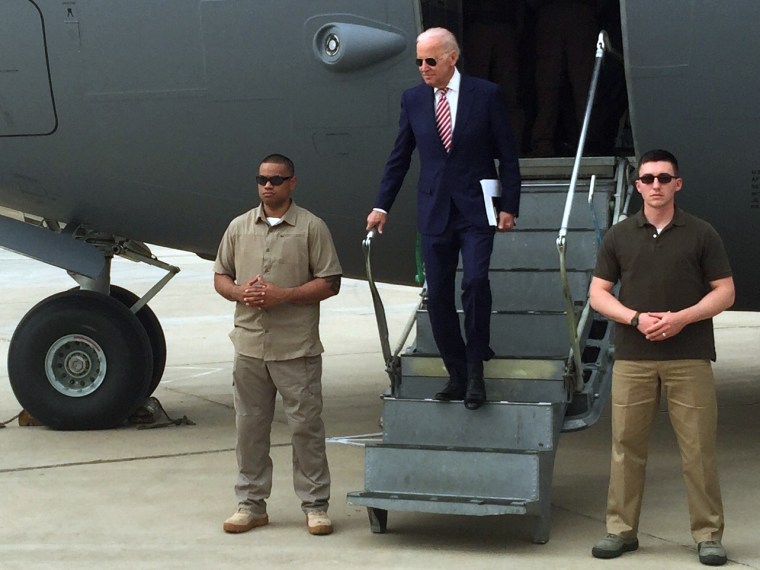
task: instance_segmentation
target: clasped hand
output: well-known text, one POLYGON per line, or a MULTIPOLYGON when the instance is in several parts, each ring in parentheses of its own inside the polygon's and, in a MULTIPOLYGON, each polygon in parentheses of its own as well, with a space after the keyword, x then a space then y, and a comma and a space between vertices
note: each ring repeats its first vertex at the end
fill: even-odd
POLYGON ((258 274, 256 277, 242 286, 242 302, 249 306, 259 308, 268 308, 282 303, 286 301, 286 295, 284 289, 264 279, 258 274))
POLYGON ((669 312, 650 312, 642 313, 639 318, 639 325, 638 330, 643 333, 648 340, 656 342, 660 342, 668 339, 680 333, 683 329, 685 325, 678 317, 678 313, 669 312))

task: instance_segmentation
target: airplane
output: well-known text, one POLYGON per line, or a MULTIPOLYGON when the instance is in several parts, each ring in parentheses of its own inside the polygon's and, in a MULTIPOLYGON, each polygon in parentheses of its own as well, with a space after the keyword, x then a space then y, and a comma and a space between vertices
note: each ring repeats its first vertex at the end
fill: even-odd
MULTIPOLYGON (((321 216, 331 228, 346 276, 364 278, 364 259, 358 246, 386 158, 396 134, 400 93, 420 80, 414 63, 416 35, 425 28, 441 25, 461 34, 463 0, 129 0, 4 0, 0 5, 0 208, 0 246, 68 271, 80 286, 45 299, 29 311, 16 328, 9 351, 8 372, 17 399, 44 424, 57 429, 93 429, 119 425, 154 391, 163 372, 167 349, 161 326, 147 303, 178 269, 156 258, 145 243, 185 250, 213 260, 219 239, 230 220, 258 203, 253 177, 260 157, 276 151, 294 158, 300 183, 295 200, 321 216), (110 261, 116 255, 162 267, 167 275, 142 298, 110 282, 110 261)), ((745 237, 760 213, 760 168, 753 143, 760 126, 754 102, 760 41, 752 26, 760 20, 760 6, 752 0, 716 3, 651 0, 620 0, 620 23, 628 116, 635 154, 652 147, 670 148, 680 159, 687 186, 679 199, 685 208, 711 221, 726 240, 737 282, 737 309, 760 309, 759 245, 745 237)), ((414 188, 417 167, 413 165, 385 236, 376 250, 375 279, 411 285, 416 274, 414 188)))

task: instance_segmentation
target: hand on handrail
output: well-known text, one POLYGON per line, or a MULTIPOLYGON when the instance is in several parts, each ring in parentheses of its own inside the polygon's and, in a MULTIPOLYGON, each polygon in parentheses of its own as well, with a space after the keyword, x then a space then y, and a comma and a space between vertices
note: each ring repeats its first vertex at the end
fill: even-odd
POLYGON ((370 248, 372 240, 379 236, 380 234, 376 226, 372 226, 369 230, 365 238, 362 243, 365 248, 370 248))

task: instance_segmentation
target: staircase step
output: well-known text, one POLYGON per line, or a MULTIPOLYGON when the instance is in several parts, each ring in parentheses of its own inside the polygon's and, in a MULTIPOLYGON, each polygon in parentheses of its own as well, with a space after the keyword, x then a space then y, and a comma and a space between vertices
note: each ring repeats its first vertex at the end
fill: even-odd
MULTIPOLYGON (((553 157, 549 158, 523 158, 519 160, 520 171, 524 185, 526 181, 549 178, 570 180, 574 165, 574 157, 553 157)), ((591 175, 596 174, 598 178, 614 178, 616 165, 616 157, 582 157, 579 171, 579 180, 589 179, 591 175)))
MULTIPOLYGON (((539 478, 540 452, 494 451, 445 448, 415 447, 403 445, 374 444, 365 446, 365 491, 399 494, 408 494, 447 497, 466 497, 482 499, 498 499, 536 501, 539 496, 539 478)), ((546 453, 547 459, 553 460, 553 453, 546 453)))
MULTIPOLYGON (((489 401, 534 402, 564 402, 567 396, 564 381, 565 359, 553 360, 537 360, 496 358, 484 363, 484 376, 489 401)), ((440 356, 426 356, 409 353, 401 355, 402 382, 399 387, 398 398, 430 399, 442 389, 448 380, 448 374, 440 356)))
MULTIPOLYGON (((559 269, 559 256, 556 243, 558 231, 526 231, 518 227, 518 231, 496 234, 491 259, 491 269, 516 269, 555 270, 559 269)), ((568 269, 585 271, 593 269, 595 265, 597 246, 595 232, 586 230, 580 231, 569 230, 567 236, 568 246, 566 252, 568 269)))
MULTIPOLYGON (((567 398, 567 392, 563 381, 553 380, 486 379, 487 401, 492 402, 515 402, 522 403, 561 402, 567 398)), ((435 394, 441 391, 448 381, 445 370, 442 376, 432 377, 422 377, 404 376, 398 390, 397 398, 412 399, 432 399, 435 394)))
MULTIPOLYGON (((568 183, 554 183, 545 185, 524 186, 521 195, 521 213, 518 219, 517 230, 535 229, 554 230, 563 218, 568 188, 568 183)), ((568 228, 576 229, 595 229, 594 218, 588 203, 589 183, 576 186, 571 213, 568 222, 568 228)), ((615 190, 613 181, 596 182, 592 203, 596 217, 596 222, 602 229, 606 229, 608 214, 609 195, 615 190)))
MULTIPOLYGON (((496 358, 484 363, 484 378, 489 379, 548 380, 562 381, 564 370, 564 358, 556 360, 542 359, 496 358)), ((419 376, 446 377, 447 373, 440 356, 424 356, 412 354, 401 354, 402 376, 419 376)))
MULTIPOLYGON (((561 359, 567 356, 570 344, 567 330, 567 320, 565 314, 558 312, 530 312, 528 313, 492 313, 490 322, 491 334, 490 345, 497 357, 507 357, 531 359, 561 359)), ((432 332, 429 319, 426 311, 421 310, 417 313, 415 352, 430 355, 438 355, 438 350, 432 332)), ((460 330, 463 330, 464 315, 460 312, 460 330)))
POLYGON ((443 402, 431 400, 385 397, 383 409, 383 442, 390 444, 460 448, 474 447, 492 450, 509 451, 524 450, 547 451, 553 450, 555 438, 561 426, 565 408, 564 403, 534 403, 496 402, 490 401, 475 411, 466 409, 461 401, 443 402))
MULTIPOLYGON (((565 305, 562 287, 561 276, 559 270, 527 270, 499 271, 492 268, 489 274, 489 278, 492 295, 492 311, 550 311, 554 312, 565 311, 565 305)), ((572 271, 567 274, 572 299, 584 302, 588 288, 591 273, 583 271, 572 271)), ((462 272, 457 270, 456 283, 456 291, 461 291, 462 272)), ((457 294, 455 298, 457 309, 462 309, 461 295, 457 294)))
POLYGON ((424 494, 416 494, 388 492, 363 491, 348 493, 347 500, 348 504, 367 506, 387 510, 419 512, 442 514, 486 516, 499 515, 526 515, 534 502, 521 500, 512 500, 459 496, 455 497, 424 494))

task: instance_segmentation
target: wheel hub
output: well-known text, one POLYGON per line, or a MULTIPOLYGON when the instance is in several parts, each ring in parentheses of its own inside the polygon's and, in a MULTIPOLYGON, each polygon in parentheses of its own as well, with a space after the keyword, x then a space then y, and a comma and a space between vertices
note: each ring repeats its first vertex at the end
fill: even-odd
POLYGON ((97 390, 105 379, 106 369, 106 359, 104 351, 93 339, 83 335, 65 335, 52 344, 47 353, 45 363, 45 370, 48 381, 59 392, 70 397, 79 397, 86 396, 97 390))

